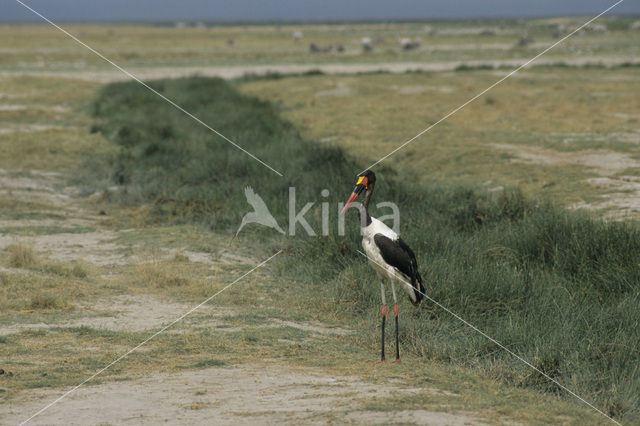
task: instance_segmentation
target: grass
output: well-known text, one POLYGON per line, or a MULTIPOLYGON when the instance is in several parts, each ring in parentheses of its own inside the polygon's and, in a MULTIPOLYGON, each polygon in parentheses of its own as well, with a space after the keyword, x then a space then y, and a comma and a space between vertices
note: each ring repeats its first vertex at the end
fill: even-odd
MULTIPOLYGON (((231 93, 224 107, 211 112, 211 99, 185 94, 179 99, 217 128, 219 119, 243 145, 278 142, 260 152, 288 172, 287 155, 296 156, 293 172, 281 186, 265 184, 273 176, 251 168, 244 180, 228 172, 227 164, 212 157, 228 154, 223 143, 208 133, 193 141, 195 125, 161 112, 163 121, 179 131, 167 144, 184 139, 186 150, 172 152, 210 162, 212 169, 176 179, 167 176, 190 168, 192 163, 152 175, 158 188, 129 172, 138 158, 151 157, 142 170, 154 169, 165 152, 126 159, 129 148, 106 142, 116 138, 100 120, 123 101, 119 94, 112 109, 90 119, 82 111, 101 84, 75 78, 100 79, 103 65, 44 25, 0 26, 0 44, 7 43, 0 67, 10 73, 0 81, 0 102, 25 109, 0 111, 0 165, 13 177, 35 178, 27 168, 69 174, 88 194, 105 193, 99 205, 75 199, 73 212, 20 190, 1 195, 0 214, 3 220, 58 220, 81 214, 75 208, 110 212, 92 232, 115 231, 120 250, 134 264, 101 266, 41 259, 33 266, 0 272, 0 324, 61 324, 77 320, 88 323, 93 316, 120 316, 116 308, 96 313, 85 306, 108 297, 148 295, 193 306, 239 276, 275 247, 282 247, 299 261, 262 270, 215 298, 226 316, 211 313, 149 345, 95 381, 129 380, 143 374, 209 366, 264 363, 264 369, 321 368, 323 373, 359 377, 381 386, 395 382, 420 390, 415 397, 391 398, 368 408, 388 411, 420 409, 475 412, 487 419, 511 419, 541 424, 566 422, 595 423, 599 418, 537 377, 425 303, 416 313, 404 300, 400 316, 404 364, 381 366, 375 361, 379 345, 378 290, 372 273, 353 250, 359 246, 353 218, 347 218, 348 240, 326 237, 284 242, 255 225, 245 228, 237 240, 230 238, 249 206, 242 195, 243 184, 253 185, 283 226, 287 219, 287 185, 298 186, 298 204, 317 202, 307 217, 319 231, 319 189, 331 189, 330 203, 342 201, 352 187, 353 162, 348 157, 374 157, 405 133, 441 116, 446 109, 492 83, 502 70, 471 70, 454 73, 370 74, 354 77, 321 75, 252 77, 235 82, 242 92, 275 102, 276 106, 231 93), (333 325, 351 330, 347 336, 321 335, 270 325, 269 318, 333 325), (314 96, 346 82, 354 91, 352 96, 314 96), (322 162, 347 163, 327 185, 322 162), (185 261, 183 250, 209 255, 214 264, 185 261), (225 121, 238 112, 246 135, 233 133, 238 124, 225 121), (223 185, 224 196, 211 201, 206 190, 223 185), (173 277, 189 280, 185 285, 155 285, 173 277), (312 142, 343 147, 329 155, 312 142), (421 86, 425 93, 409 95, 407 86, 421 86), (242 253, 244 260, 225 258, 227 252, 242 253), (105 191, 121 175, 130 179, 105 191), (161 280, 141 278, 142 268, 161 280), (250 116, 265 114, 264 125, 250 116), (41 76, 18 76, 22 73, 46 72, 41 76), (175 255, 158 252, 158 248, 175 250, 175 255), (191 98, 203 103, 197 108, 188 102, 191 98), (301 142, 301 149, 281 149, 301 142)), ((598 194, 579 181, 589 175, 579 166, 537 166, 515 163, 513 152, 497 152, 487 144, 504 142, 565 152, 604 148, 635 156, 633 145, 621 137, 633 133, 635 107, 633 70, 544 67, 529 71, 513 86, 435 137, 434 143, 389 161, 395 168, 382 167, 375 201, 402 195, 405 181, 419 184, 403 201, 417 199, 438 225, 417 217, 400 228, 420 227, 428 238, 404 236, 421 255, 420 263, 433 292, 492 332, 506 324, 514 330, 504 340, 559 380, 588 397, 600 392, 593 402, 633 424, 637 404, 623 400, 634 377, 618 355, 625 351, 634 357, 633 322, 634 291, 621 280, 611 282, 620 288, 607 297, 608 275, 626 275, 615 267, 636 259, 617 259, 599 234, 599 222, 583 233, 573 230, 586 247, 605 247, 600 253, 558 243, 535 226, 531 214, 537 203, 510 191, 491 195, 450 183, 495 186, 516 182, 526 195, 543 193, 564 200, 597 200, 598 194), (575 258, 597 260, 574 264, 538 259, 537 248, 550 258, 562 259, 575 250, 575 258), (526 222, 531 227, 530 250, 514 243, 526 222), (531 310, 542 303, 548 317, 537 326, 538 316, 525 310, 528 296, 531 310), (586 331, 583 343, 564 338, 575 330, 586 331), (513 239, 505 238, 505 223, 514 222, 513 239), (550 323, 564 327, 546 334, 543 329, 550 323), (603 110, 626 113, 615 117, 600 114, 603 110), (566 102, 567 111, 548 108, 566 102), (584 275, 573 275, 572 269, 587 271, 584 275), (584 304, 583 295, 596 295, 584 304), (582 322, 570 318, 576 311, 582 322)), ((336 26, 225 26, 206 30, 118 26, 110 36, 111 26, 69 24, 69 28, 123 65, 140 71, 205 64, 377 62, 456 60, 472 68, 479 59, 534 56, 534 49, 504 50, 489 46, 515 42, 522 21, 433 22, 440 35, 422 41, 435 50, 398 54, 395 36, 422 36, 425 23, 359 24, 341 34, 336 26), (307 42, 334 43, 348 38, 349 57, 308 55, 307 42), (448 30, 501 26, 507 33, 481 39, 481 48, 466 49, 479 38, 448 30), (370 56, 359 53, 359 38, 376 33, 386 38, 370 56), (292 54, 281 55, 291 44, 291 32, 302 27, 305 37, 292 54), (225 45, 229 36, 237 41, 234 50, 225 45)), ((82 327, 55 327, 0 336, 0 366, 17 374, 0 382, 0 400, 28 388, 74 386, 150 335, 149 331, 133 332, 82 327)), ((573 49, 558 50, 558 58, 597 55, 631 56, 637 40, 625 31, 632 17, 607 21, 612 31, 604 36, 589 34, 576 39, 573 49)), ((547 19, 527 20, 536 43, 551 43, 547 19)), ((197 84, 207 93, 224 94, 228 89, 203 79, 197 84)), ((38 227, 38 235, 67 231, 63 225, 38 227)), ((141 145, 146 145, 155 129, 142 126, 141 145)), ((127 117, 123 120, 135 125, 149 119, 146 115, 127 117)), ((184 88, 170 81, 166 90, 173 96, 184 88)), ((9 253, 0 253, 0 262, 6 266, 9 253)), ((548 223, 559 222, 553 208, 548 223)), ((18 233, 34 234, 26 227, 18 233)))
POLYGON ((210 367, 215 367, 222 366, 226 365, 226 362, 222 360, 216 359, 204 359, 206 360, 199 361, 194 364, 193 367, 197 368, 210 367))
MULTIPOLYGON (((405 183, 407 177, 386 166, 377 170, 380 183, 375 197, 398 203, 402 212, 402 229, 420 230, 405 238, 418 254, 428 294, 546 372, 619 419, 637 419, 639 405, 638 370, 640 338, 637 332, 640 271, 640 230, 633 224, 607 223, 584 214, 568 212, 551 203, 527 199, 518 189, 489 193, 474 188, 443 184, 405 183)), ((106 86, 92 108, 101 132, 121 148, 114 162, 112 178, 122 186, 119 200, 125 203, 149 203, 156 221, 203 223, 219 232, 232 234, 247 209, 241 188, 252 184, 282 224, 286 215, 287 186, 296 185, 298 201, 315 200, 323 187, 330 190, 329 202, 341 201, 351 190, 354 172, 361 167, 339 148, 323 146, 303 139, 292 125, 281 119, 272 105, 238 93, 232 86, 219 79, 194 78, 156 81, 151 84, 267 162, 286 171, 281 179, 225 143, 211 140, 210 135, 131 82, 106 86)), ((355 250, 359 246, 357 230, 351 227, 345 238, 332 234, 325 237, 285 239, 257 230, 244 238, 264 253, 284 245, 286 255, 280 260, 281 290, 293 289, 298 304, 319 316, 352 321, 367 330, 377 322, 379 298, 371 272, 355 250)), ((417 311, 403 305, 401 344, 417 357, 466 366, 507 384, 558 394, 553 385, 435 306, 426 303, 417 311)), ((377 334, 365 333, 358 339, 371 348, 377 334)), ((319 230, 319 211, 309 213, 309 222, 319 230)), ((263 341, 256 335, 246 335, 244 340, 251 345, 263 341)))
MULTIPOLYGON (((171 67, 288 64, 317 64, 474 61, 487 58, 510 60, 533 57, 540 50, 558 40, 553 27, 559 23, 570 27, 583 24, 588 17, 567 17, 563 18, 494 19, 455 21, 431 21, 338 23, 253 25, 209 23, 205 28, 174 28, 170 25, 100 24, 66 23, 67 30, 125 68, 152 69, 171 67), (309 52, 310 42, 319 45, 344 45, 345 53, 313 54, 309 52), (421 38, 421 48, 404 52, 397 40, 404 37, 421 38), (360 41, 364 36, 376 39, 373 52, 363 53, 360 41), (524 48, 514 46, 525 30, 535 43, 524 48), (292 36, 293 31, 302 31, 303 39, 297 43, 292 36), (493 29, 494 35, 478 36, 484 29, 493 29)), ((0 47, 6 50, 0 62, 0 69, 13 71, 82 73, 89 74, 106 70, 107 66, 97 57, 86 54, 86 50, 75 44, 64 35, 45 25, 29 24, 17 25, 5 24, 0 27, 0 47)), ((598 19, 610 27, 607 33, 584 33, 571 39, 571 44, 562 44, 547 55, 560 61, 569 56, 632 56, 639 34, 627 30, 637 16, 606 16, 598 19)))
POLYGON ((83 263, 75 262, 71 264, 43 259, 36 255, 33 249, 30 245, 21 242, 17 242, 6 248, 5 262, 9 267, 21 270, 10 273, 3 273, 0 277, 0 294, 2 298, 0 305, 4 316, 21 312, 69 310, 73 308, 72 301, 80 298, 85 294, 88 271, 83 263))
POLYGON ((4 228, 0 228, 0 232, 7 235, 31 236, 38 235, 42 235, 65 234, 69 233, 78 234, 86 233, 94 230, 93 228, 78 226, 37 226, 31 225, 29 226, 13 226, 4 228))
POLYGON ((90 120, 83 114, 78 114, 78 108, 82 108, 98 87, 97 83, 53 77, 34 77, 15 75, 0 80, 0 91, 3 103, 25 108, 18 110, 0 111, 0 126, 3 132, 3 143, 0 143, 0 167, 4 169, 19 170, 58 171, 71 169, 89 155, 106 155, 110 147, 100 138, 88 132, 90 120), (100 148, 108 150, 102 152, 100 148))
POLYGON ((44 273, 52 274, 65 277, 82 279, 87 278, 88 274, 87 268, 80 262, 76 262, 70 265, 64 263, 52 262, 46 262, 41 265, 36 269, 44 273))
POLYGON ((37 262, 37 259, 32 247, 25 244, 20 243, 16 243, 11 245, 7 249, 9 256, 8 261, 8 265, 15 268, 22 268, 34 266, 37 262))
POLYGON ((34 251, 32 246, 19 242, 9 245, 6 250, 8 254, 7 265, 13 268, 31 269, 32 270, 65 277, 81 278, 85 278, 89 275, 86 268, 81 262, 75 262, 71 265, 60 262, 44 261, 38 258, 34 251))
MULTIPOLYGON (((555 199, 566 206, 589 205, 595 208, 622 208, 624 202, 618 200, 626 176, 636 176, 627 165, 638 161, 636 124, 640 105, 627 88, 638 86, 638 80, 629 69, 607 70, 544 67, 523 70, 422 136, 384 162, 411 174, 408 179, 462 184, 474 186, 485 185, 487 189, 503 186, 518 186, 529 196, 555 199), (607 187, 588 180, 605 176, 612 182, 607 187), (622 160, 604 157, 597 162, 597 155, 618 154, 622 160), (593 166, 597 163, 610 165, 609 171, 593 166), (626 106, 623 112, 619 102, 626 106)), ((356 76, 323 76, 293 77, 281 80, 257 80, 239 84, 239 91, 278 104, 284 117, 298 128, 303 138, 319 141, 326 145, 338 145, 351 155, 371 164, 498 80, 500 76, 491 71, 477 70, 454 73, 371 74, 356 76), (337 88, 348 88, 347 94, 325 94, 337 88)), ((626 218, 640 218, 640 206, 628 208, 626 218)))
MULTIPOLYGON (((163 262, 157 259, 154 259, 150 262, 140 263, 137 268, 140 284, 144 286, 171 287, 178 287, 185 286, 190 284, 190 279, 187 277, 177 273, 171 262, 163 262)), ((185 260, 178 260, 183 262, 185 260)))
POLYGON ((0 282, 0 294, 2 298, 0 305, 3 315, 8 315, 23 312, 68 310, 73 308, 73 301, 82 297, 87 290, 85 284, 77 280, 69 279, 65 277, 49 277, 38 275, 6 274, 0 282))
MULTIPOLYGON (((277 113, 268 103, 246 97, 232 90, 222 92, 218 103, 212 105, 206 97, 219 87, 224 87, 222 80, 198 78, 180 80, 177 87, 172 81, 153 82, 155 87, 190 108, 204 120, 212 123, 223 133, 241 146, 251 146, 252 153, 275 167, 297 172, 288 174, 282 179, 273 179, 275 174, 257 162, 246 162, 246 155, 192 122, 155 102, 154 95, 141 88, 124 83, 106 86, 92 109, 97 121, 96 128, 121 147, 112 170, 112 180, 124 185, 125 190, 113 195, 114 199, 123 199, 133 203, 145 202, 152 206, 151 220, 171 218, 176 221, 189 221, 192 217, 211 218, 210 225, 219 230, 234 230, 246 210, 244 197, 237 198, 237 189, 251 185, 271 205, 278 204, 288 193, 288 186, 297 186, 299 198, 310 198, 319 192, 312 170, 327 172, 326 164, 330 164, 328 183, 338 186, 337 177, 350 173, 339 149, 330 150, 322 149, 299 139, 296 129, 287 123, 277 119, 277 113), (148 121, 147 115, 140 110, 142 105, 152 107, 165 124, 158 127, 148 121), (318 161, 311 161, 307 152, 316 152, 318 161), (203 93, 199 99, 191 96, 195 93, 203 93), (226 112, 232 104, 233 115, 226 112), (164 171, 172 169, 175 173, 168 174, 164 171)), ((286 206, 281 206, 276 212, 278 218, 288 214, 286 206)))
POLYGON ((46 310, 67 308, 69 305, 67 300, 55 294, 51 293, 39 293, 32 297, 28 303, 28 307, 33 310, 46 310))

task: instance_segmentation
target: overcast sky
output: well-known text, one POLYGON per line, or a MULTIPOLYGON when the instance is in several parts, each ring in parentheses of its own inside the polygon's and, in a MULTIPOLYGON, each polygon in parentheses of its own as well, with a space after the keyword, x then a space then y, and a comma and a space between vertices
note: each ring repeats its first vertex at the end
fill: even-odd
MULTIPOLYGON (((474 17, 533 16, 558 15, 597 15, 617 0, 21 0, 50 19, 59 21, 70 20, 348 20, 371 19, 408 19, 474 17)), ((0 21, 14 21, 37 20, 40 19, 15 0, 0 0, 0 21)), ((640 13, 640 0, 625 0, 610 13, 640 13)))

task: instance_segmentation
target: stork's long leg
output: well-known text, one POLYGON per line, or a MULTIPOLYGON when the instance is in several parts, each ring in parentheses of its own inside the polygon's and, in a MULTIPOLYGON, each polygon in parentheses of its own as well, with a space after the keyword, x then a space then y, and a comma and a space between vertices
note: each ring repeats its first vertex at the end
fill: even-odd
POLYGON ((385 337, 385 324, 387 312, 387 309, 385 293, 384 282, 382 278, 380 280, 381 291, 382 307, 381 312, 382 316, 381 335, 381 362, 385 362, 385 347, 384 343, 385 337))
POLYGON ((394 303, 395 330, 396 355, 396 363, 400 362, 399 347, 399 318, 398 320, 399 309, 396 297, 395 285, 393 280, 391 280, 392 292, 394 303))

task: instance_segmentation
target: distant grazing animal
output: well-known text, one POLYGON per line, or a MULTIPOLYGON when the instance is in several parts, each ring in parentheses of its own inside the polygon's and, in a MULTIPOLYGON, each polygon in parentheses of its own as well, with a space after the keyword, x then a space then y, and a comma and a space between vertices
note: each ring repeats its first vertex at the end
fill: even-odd
POLYGON ((303 37, 303 35, 301 31, 294 31, 292 35, 294 39, 295 42, 300 41, 303 37))
POLYGON ((414 40, 413 40, 409 38, 401 38, 398 40, 402 48, 402 49, 406 51, 415 49, 419 47, 420 46, 420 42, 418 39, 414 40))
POLYGON ((590 32, 598 32, 602 33, 603 32, 607 32, 608 29, 606 25, 603 24, 591 23, 587 25, 586 25, 584 29, 585 31, 590 32))
POLYGON ((525 47, 533 43, 533 39, 528 36, 526 33, 522 35, 516 43, 516 46, 519 47, 525 47))
POLYGON ((236 233, 236 236, 247 223, 257 223, 274 229, 283 234, 285 233, 278 224, 273 216, 260 196, 255 193, 251 187, 245 187, 245 194, 247 201, 255 210, 246 214, 243 218, 241 224, 236 233))
POLYGON ((310 43, 309 47, 309 51, 312 53, 327 53, 332 51, 333 50, 333 46, 332 44, 323 46, 319 46, 314 43, 310 43))
POLYGON ((425 34, 431 35, 435 35, 436 31, 433 27, 429 25, 425 25, 422 30, 425 34))
POLYGON ((552 30, 552 37, 556 38, 560 38, 561 37, 567 33, 567 26, 562 24, 557 24, 549 26, 552 30))
POLYGON ((367 170, 359 175, 356 186, 341 212, 342 215, 364 190, 365 194, 362 203, 362 209, 359 209, 360 223, 364 233, 362 245, 372 267, 376 272, 380 280, 382 305, 381 361, 385 363, 385 353, 384 336, 387 308, 385 294, 384 279, 390 280, 394 304, 396 356, 396 362, 400 362, 398 328, 398 318, 399 310, 396 297, 395 285, 396 281, 406 293, 413 305, 418 306, 425 295, 425 291, 421 277, 419 273, 416 259, 412 250, 394 231, 381 221, 370 216, 368 212, 369 202, 375 186, 376 177, 374 172, 367 170))
POLYGON ((364 52, 368 52, 372 51, 373 47, 373 42, 371 38, 369 37, 363 37, 361 40, 361 45, 364 52))

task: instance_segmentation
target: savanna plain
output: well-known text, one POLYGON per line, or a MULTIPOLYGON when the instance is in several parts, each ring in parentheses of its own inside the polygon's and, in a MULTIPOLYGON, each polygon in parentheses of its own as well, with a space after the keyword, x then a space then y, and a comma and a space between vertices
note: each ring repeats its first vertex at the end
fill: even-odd
MULTIPOLYGON (((401 364, 379 362, 379 284, 361 254, 356 213, 347 212, 344 236, 338 235, 338 208, 353 188, 355 175, 585 22, 587 17, 562 18, 331 24, 250 24, 175 23, 61 24, 65 29, 282 173, 278 176, 57 30, 43 24, 0 24, 0 424, 20 423, 276 253, 269 261, 30 421, 34 424, 278 423, 301 424, 608 424, 607 419, 428 300, 417 309, 402 298, 400 305, 401 364), (299 226, 295 238, 255 224, 234 233, 249 210, 243 189, 249 185, 261 196, 282 228, 288 229, 290 187, 295 187, 297 208, 315 202, 305 217, 318 235, 309 237, 299 226), (322 202, 330 206, 328 233, 322 233, 322 202)), ((392 201, 401 208, 400 234, 416 253, 429 295, 619 422, 630 425, 640 421, 640 149, 640 17, 617 16, 596 21, 375 167, 378 182, 373 202, 392 201)))

